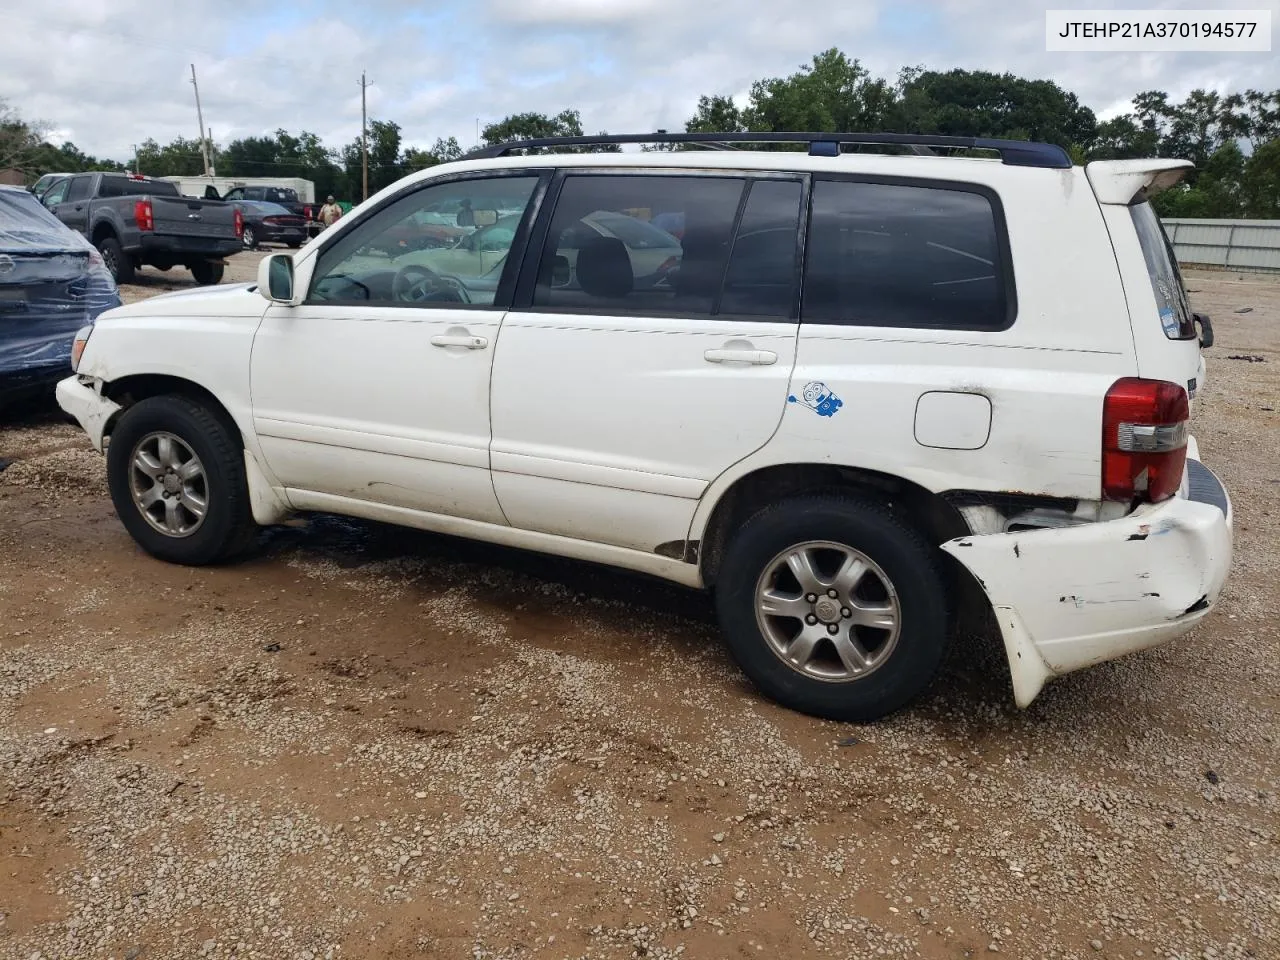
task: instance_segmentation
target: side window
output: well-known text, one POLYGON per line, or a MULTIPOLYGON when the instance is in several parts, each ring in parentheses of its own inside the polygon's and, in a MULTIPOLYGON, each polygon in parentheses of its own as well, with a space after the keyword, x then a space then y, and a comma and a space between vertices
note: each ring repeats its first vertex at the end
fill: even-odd
POLYGON ((266 192, 264 188, 258 187, 250 187, 243 190, 243 197, 248 200, 258 201, 263 199, 266 192))
POLYGON ((227 193, 224 197, 223 200, 234 201, 243 200, 245 196, 243 188, 235 188, 227 193))
POLYGON ((515 176, 463 180, 428 186, 393 201, 360 222, 320 253, 308 300, 315 303, 377 303, 419 306, 493 305, 509 261, 508 254, 538 182, 537 176, 515 176))
POLYGON ((979 330, 1004 329, 1010 324, 1013 305, 1007 287, 1009 270, 992 203, 984 194, 967 190, 864 182, 820 180, 814 183, 804 277, 802 320, 811 323, 979 330))
POLYGON ((802 186, 798 181, 759 180, 753 183, 733 246, 718 313, 788 318, 794 314, 797 246, 802 186))
POLYGON ((42 198, 43 203, 47 206, 53 206, 65 201, 70 182, 67 178, 54 183, 45 193, 42 198))
POLYGON ((565 178, 541 256, 533 307, 600 313, 658 313, 682 315, 713 314, 723 281, 733 228, 745 183, 743 179, 657 175, 584 175, 565 178))
POLYGON ((71 202, 82 200, 89 197, 92 178, 88 176, 79 176, 72 179, 66 195, 66 201, 71 202))
POLYGON ((1136 230, 1157 304, 1159 318, 1166 336, 1172 339, 1191 339, 1197 336, 1195 325, 1176 258, 1158 216, 1147 201, 1129 207, 1136 230))

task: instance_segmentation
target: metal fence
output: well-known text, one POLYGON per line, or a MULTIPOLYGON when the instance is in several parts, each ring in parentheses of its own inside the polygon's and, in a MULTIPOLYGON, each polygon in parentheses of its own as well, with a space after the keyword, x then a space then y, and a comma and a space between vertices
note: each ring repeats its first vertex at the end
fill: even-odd
POLYGON ((1280 272, 1280 220, 1179 219, 1170 217, 1163 222, 1180 264, 1212 267, 1255 272, 1280 272))

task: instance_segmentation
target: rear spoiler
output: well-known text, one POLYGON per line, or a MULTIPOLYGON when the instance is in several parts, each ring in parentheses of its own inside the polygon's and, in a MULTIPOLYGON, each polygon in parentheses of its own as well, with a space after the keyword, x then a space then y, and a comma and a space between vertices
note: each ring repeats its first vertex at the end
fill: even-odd
POLYGON ((1094 161, 1086 165, 1085 171, 1096 197, 1100 203, 1128 205, 1140 196, 1145 198, 1176 185, 1195 166, 1190 160, 1164 159, 1133 159, 1126 160, 1094 161))

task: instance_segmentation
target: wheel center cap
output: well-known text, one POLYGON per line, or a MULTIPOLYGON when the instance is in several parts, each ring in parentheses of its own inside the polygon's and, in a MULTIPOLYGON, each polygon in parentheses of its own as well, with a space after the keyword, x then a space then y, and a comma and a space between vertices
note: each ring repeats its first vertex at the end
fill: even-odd
POLYGON ((816 602, 814 609, 815 615, 821 620, 828 623, 835 622, 840 619, 841 608, 839 602, 835 599, 827 597, 823 597, 816 602))
POLYGON ((163 486, 165 492, 171 494, 176 494, 180 492, 182 486, 181 481, 176 474, 169 474, 164 477, 163 486))

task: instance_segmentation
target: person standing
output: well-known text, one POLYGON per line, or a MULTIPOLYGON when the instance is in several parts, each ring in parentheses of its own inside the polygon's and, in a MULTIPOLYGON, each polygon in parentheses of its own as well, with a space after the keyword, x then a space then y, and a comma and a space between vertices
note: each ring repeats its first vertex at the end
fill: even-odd
POLYGON ((325 203, 318 212, 317 219, 326 227, 330 226, 342 216, 342 212, 341 207, 337 204, 333 195, 328 195, 325 203))

